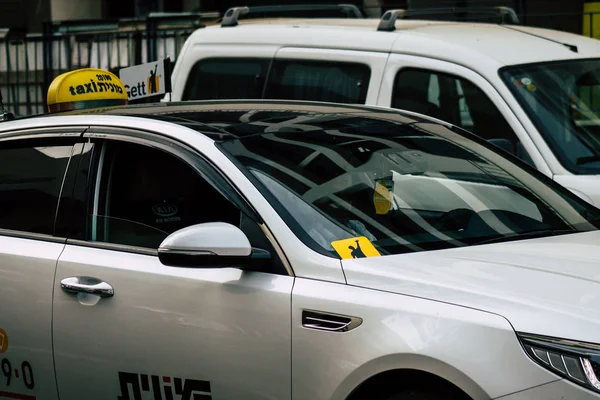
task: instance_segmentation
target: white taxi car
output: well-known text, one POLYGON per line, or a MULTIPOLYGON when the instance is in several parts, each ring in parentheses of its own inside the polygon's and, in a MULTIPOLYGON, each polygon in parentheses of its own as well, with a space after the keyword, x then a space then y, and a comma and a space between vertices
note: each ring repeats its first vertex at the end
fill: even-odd
POLYGON ((600 398, 600 211, 516 158, 505 158, 494 146, 458 128, 417 114, 357 106, 279 101, 219 101, 171 103, 90 109, 0 123, 0 398, 32 400, 247 399, 430 400, 434 399, 579 400, 600 398))
POLYGON ((249 7, 231 9, 221 25, 199 29, 188 38, 179 55, 172 75, 173 87, 172 100, 239 99, 287 99, 375 105, 423 113, 467 129, 527 162, 589 202, 600 206, 600 142, 597 137, 600 126, 600 46, 598 40, 563 32, 516 25, 399 19, 404 10, 390 10, 380 19, 264 19, 236 20, 249 7))

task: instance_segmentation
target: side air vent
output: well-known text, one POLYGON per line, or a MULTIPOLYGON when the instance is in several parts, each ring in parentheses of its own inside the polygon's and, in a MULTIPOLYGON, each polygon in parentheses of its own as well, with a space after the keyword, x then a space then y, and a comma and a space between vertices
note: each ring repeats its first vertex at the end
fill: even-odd
POLYGON ((310 329, 320 330, 334 332, 347 332, 354 329, 362 324, 362 319, 357 317, 353 317, 317 311, 303 310, 302 315, 302 323, 303 327, 310 329))

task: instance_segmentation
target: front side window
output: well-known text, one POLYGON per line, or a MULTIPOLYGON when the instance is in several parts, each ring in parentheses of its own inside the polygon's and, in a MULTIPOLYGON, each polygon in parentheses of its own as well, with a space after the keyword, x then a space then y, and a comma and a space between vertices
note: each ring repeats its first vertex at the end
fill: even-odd
POLYGON ((320 101, 327 102, 365 104, 370 76, 370 70, 367 65, 355 63, 297 60, 275 60, 268 81, 266 93, 266 98, 273 99, 320 101))
POLYGON ((270 63, 270 59, 237 58, 210 58, 199 61, 192 67, 182 96, 182 100, 241 99, 258 99, 262 98, 266 78, 270 63))
POLYGON ((452 75, 433 71, 409 68, 400 70, 395 79, 392 102, 392 107, 420 113, 429 116, 451 123, 475 134, 487 140, 493 144, 531 164, 532 161, 514 132, 502 114, 485 93, 477 86, 466 79, 452 75))
POLYGON ((57 145, 49 142, 39 141, 17 141, 4 143, 0 147, 0 229, 6 229, 33 233, 48 234, 53 234, 57 206, 65 173, 72 150, 72 145, 57 145))
POLYGON ((96 204, 88 220, 91 240, 95 241, 155 249, 170 234, 187 226, 209 222, 225 222, 240 226, 240 211, 185 162, 160 150, 135 144, 112 142, 107 144, 102 162, 100 185, 96 190, 96 204))
MULTIPOLYGON (((367 237, 383 255, 467 246, 490 242, 595 229, 600 215, 595 209, 540 174, 532 175, 501 156, 487 142, 471 141, 441 126, 418 122, 402 123, 359 116, 317 116, 303 119, 296 131, 291 120, 282 132, 269 128, 269 134, 255 134, 221 143, 223 151, 238 162, 299 237, 315 250, 325 254, 335 255, 332 242, 357 237, 367 237)), ((245 127, 241 124, 236 127, 241 131, 245 127)))
POLYGON ((576 174, 600 174, 600 58, 592 60, 574 60, 510 67, 501 70, 500 74, 553 152, 565 168, 576 174))

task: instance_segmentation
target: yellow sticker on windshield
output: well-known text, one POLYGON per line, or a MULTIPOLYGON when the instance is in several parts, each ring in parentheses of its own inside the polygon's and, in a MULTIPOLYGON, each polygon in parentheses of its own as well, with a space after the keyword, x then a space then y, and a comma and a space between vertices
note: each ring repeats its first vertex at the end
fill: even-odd
POLYGON ((332 242, 331 245, 342 259, 364 258, 371 257, 376 257, 381 255, 371 242, 365 237, 361 236, 332 242))
POLYGON ((389 180, 382 180, 377 182, 374 190, 373 201, 375 208, 376 214, 380 215, 384 215, 388 213, 392 206, 392 195, 391 190, 393 190, 393 181, 389 180))
POLYGON ((531 84, 527 85, 527 89, 532 92, 534 92, 538 89, 537 88, 532 82, 531 84))

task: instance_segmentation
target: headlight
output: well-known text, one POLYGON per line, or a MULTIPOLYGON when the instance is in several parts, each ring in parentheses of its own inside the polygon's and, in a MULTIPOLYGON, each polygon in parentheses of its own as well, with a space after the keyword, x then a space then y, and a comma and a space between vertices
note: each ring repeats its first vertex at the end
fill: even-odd
POLYGON ((528 355, 537 363, 556 374, 562 377, 596 392, 600 392, 600 345, 553 338, 521 333, 518 335, 528 355))

